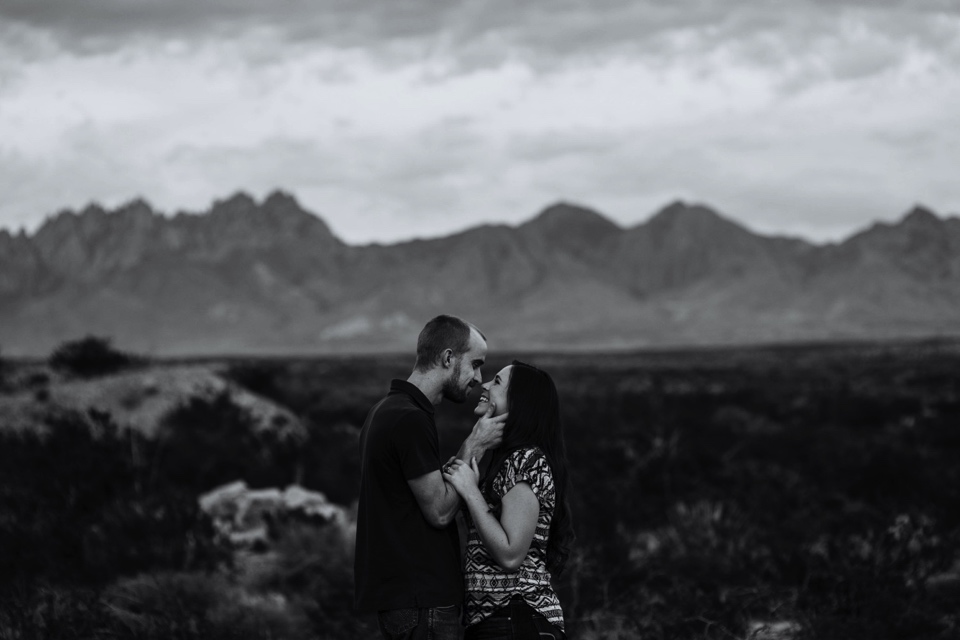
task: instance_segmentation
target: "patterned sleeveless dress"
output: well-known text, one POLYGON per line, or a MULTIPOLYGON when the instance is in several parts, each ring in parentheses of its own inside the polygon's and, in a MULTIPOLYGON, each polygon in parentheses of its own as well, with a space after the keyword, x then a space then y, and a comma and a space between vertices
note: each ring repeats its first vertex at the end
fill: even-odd
MULTIPOLYGON (((551 623, 560 629, 564 629, 563 615, 558 598, 551 585, 551 576, 546 566, 546 554, 550 527, 556 502, 555 486, 551 469, 545 455, 538 447, 516 450, 504 461, 493 480, 491 490, 499 500, 519 482, 526 482, 539 500, 539 515, 530 548, 518 571, 508 572, 501 568, 485 549, 469 512, 466 518, 469 529, 466 553, 465 580, 466 599, 465 606, 468 626, 479 623, 509 601, 512 596, 520 595, 527 604, 540 613, 551 623)), ((493 509, 490 496, 486 496, 488 504, 493 509)), ((495 512, 499 517, 499 506, 495 512)))

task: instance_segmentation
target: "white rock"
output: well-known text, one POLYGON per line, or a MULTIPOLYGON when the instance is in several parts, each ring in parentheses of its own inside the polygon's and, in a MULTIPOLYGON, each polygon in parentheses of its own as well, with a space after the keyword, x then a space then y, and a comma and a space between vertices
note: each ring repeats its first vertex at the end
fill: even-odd
POLYGON ((748 624, 748 631, 747 640, 790 640, 796 636, 801 630, 801 625, 794 621, 750 621, 748 624))
POLYGON ((236 481, 216 488, 207 493, 200 496, 198 500, 201 510, 212 517, 216 517, 220 514, 235 513, 236 509, 236 501, 244 494, 248 491, 247 484, 243 481, 236 481))

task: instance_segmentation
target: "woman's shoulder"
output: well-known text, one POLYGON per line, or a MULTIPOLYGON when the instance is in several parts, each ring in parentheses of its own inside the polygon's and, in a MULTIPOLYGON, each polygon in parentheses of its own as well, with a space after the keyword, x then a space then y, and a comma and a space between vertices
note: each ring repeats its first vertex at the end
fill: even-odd
POLYGON ((501 467, 494 485, 495 490, 502 496, 518 483, 523 482, 529 485, 537 496, 542 500, 552 495, 553 487, 553 476, 551 467, 544 453, 539 447, 533 446, 518 449, 509 454, 501 467))
POLYGON ((521 447, 512 452, 507 456, 506 461, 510 463, 522 463, 536 462, 540 460, 546 461, 546 456, 539 446, 529 446, 521 447))
POLYGON ((552 475, 552 471, 548 460, 544 452, 537 446, 529 446, 519 448, 508 455, 503 464, 503 470, 508 472, 533 472, 544 473, 552 475))

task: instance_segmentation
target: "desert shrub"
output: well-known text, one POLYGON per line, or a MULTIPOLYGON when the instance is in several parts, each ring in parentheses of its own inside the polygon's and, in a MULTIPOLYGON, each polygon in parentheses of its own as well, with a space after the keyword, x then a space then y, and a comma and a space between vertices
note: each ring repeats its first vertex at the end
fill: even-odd
POLYGON ((95 412, 87 416, 70 413, 51 416, 46 433, 0 431, 0 496, 5 508, 0 524, 0 583, 22 580, 48 579, 61 583, 102 584, 121 574, 155 569, 214 565, 223 558, 212 543, 212 532, 199 516, 195 496, 154 476, 150 461, 155 460, 158 445, 131 431, 118 429, 108 418, 95 412))
POLYGON ((303 486, 321 491, 336 503, 348 504, 357 498, 359 487, 359 456, 358 447, 359 429, 372 402, 368 397, 365 384, 360 394, 352 385, 345 385, 336 380, 323 378, 316 380, 321 389, 303 383, 300 377, 319 378, 316 373, 287 363, 270 360, 243 360, 231 364, 227 370, 227 377, 250 391, 268 398, 300 414, 307 429, 307 437, 298 449, 295 481, 303 486))
POLYGON ((114 348, 109 338, 89 336, 78 340, 65 342, 54 350, 49 359, 49 363, 53 368, 83 377, 89 377, 113 373, 128 367, 136 362, 137 358, 114 348))
POLYGON ((301 417, 312 419, 319 424, 336 425, 344 422, 359 426, 363 421, 369 408, 387 392, 390 378, 401 375, 405 368, 392 363, 391 359, 344 358, 313 362, 260 359, 239 360, 227 367, 225 375, 248 390, 268 398, 288 408, 301 417))
POLYGON ((285 364, 279 362, 258 360, 243 360, 232 364, 225 370, 225 377, 254 393, 274 401, 288 407, 290 403, 289 391, 284 387, 281 377, 286 370, 285 364))
MULTIPOLYGON (((960 633, 957 593, 949 574, 960 540, 960 467, 956 463, 960 359, 947 353, 923 358, 887 358, 812 349, 774 352, 626 356, 620 359, 558 358, 544 364, 557 380, 568 441, 577 544, 567 572, 557 583, 571 638, 744 638, 757 621, 791 620, 801 627, 798 638, 890 637, 946 640, 960 633)), ((156 571, 180 575, 168 589, 203 602, 202 612, 186 606, 184 615, 152 595, 138 612, 156 624, 155 636, 197 637, 192 633, 229 634, 225 619, 246 620, 254 635, 310 632, 317 637, 374 637, 376 629, 349 615, 351 590, 350 552, 336 531, 304 524, 278 528, 273 550, 238 564, 217 583, 230 602, 202 595, 212 579, 196 572, 205 556, 202 531, 191 527, 196 495, 219 483, 242 479, 255 486, 284 486, 302 469, 302 483, 346 504, 355 496, 357 430, 368 408, 386 389, 387 381, 410 362, 333 358, 273 363, 246 374, 249 388, 286 404, 305 419, 310 439, 289 445, 257 432, 251 418, 225 398, 187 402, 156 444, 64 433, 51 450, 0 434, 0 499, 12 516, 0 511, 0 532, 19 532, 0 541, 0 576, 13 567, 24 580, 34 573, 55 581, 57 561, 73 576, 84 576, 71 554, 105 564, 114 577, 156 571), (75 531, 55 532, 57 509, 75 531), (270 625, 281 610, 295 628, 270 625), (182 500, 181 511, 160 511, 170 500, 182 500), (126 553, 141 538, 152 541, 139 551, 126 553), (110 559, 110 539, 125 549, 110 559)), ((72 601, 61 590, 59 619, 104 630, 118 620, 80 592, 72 601)), ((442 450, 455 449, 475 420, 465 406, 445 403, 436 411, 442 450)), ((28 612, 45 605, 49 590, 18 600, 28 612)), ((110 638, 133 633, 125 626, 110 638)))
POLYGON ((15 376, 15 365, 7 360, 3 354, 2 348, 0 348, 0 393, 8 391, 12 391, 15 384, 14 379, 18 376, 15 376))
POLYGON ((54 640, 84 638, 136 638, 146 640, 235 640, 240 638, 296 640, 319 637, 312 631, 311 621, 300 605, 279 594, 251 594, 238 586, 224 573, 160 571, 121 579, 104 589, 54 587, 42 584, 22 585, 0 591, 0 638, 49 638, 54 640))
POLYGON ((306 422, 309 436, 300 451, 301 485, 321 491, 331 500, 340 504, 349 504, 358 498, 359 492, 359 480, 360 466, 358 442, 359 438, 359 428, 346 423, 341 423, 332 425, 315 423, 312 419, 306 422))
POLYGON ((293 482, 300 443, 282 436, 276 428, 261 429, 249 411, 235 403, 227 391, 212 398, 193 397, 164 417, 160 438, 160 450, 157 465, 158 473, 174 485, 200 493, 220 485, 240 479, 254 487, 285 486, 293 482))
POLYGON ((25 378, 25 386, 32 389, 46 389, 50 382, 50 377, 48 373, 40 371, 31 373, 25 378))
POLYGON ((383 395, 370 395, 366 389, 358 390, 345 388, 343 389, 326 389, 317 393, 305 411, 305 415, 314 422, 321 425, 351 424, 360 427, 363 423, 369 410, 383 395))
POLYGON ((930 575, 949 570, 957 549, 960 472, 955 464, 956 406, 960 382, 950 358, 927 358, 917 370, 936 380, 936 386, 903 387, 897 382, 916 365, 905 359, 872 365, 862 356, 832 359, 813 353, 804 364, 774 360, 772 368, 757 362, 733 363, 710 370, 664 370, 640 363, 639 371, 570 366, 560 390, 570 458, 579 559, 559 585, 573 638, 661 638, 744 637, 756 620, 794 620, 808 638, 859 637, 948 638, 959 626, 948 599, 957 593, 946 588, 933 592, 925 584, 930 575))
POLYGON ((307 617, 316 636, 337 638, 372 637, 377 634, 375 626, 370 626, 369 621, 353 614, 353 532, 337 524, 320 525, 291 522, 282 527, 271 558, 259 564, 259 569, 247 572, 244 582, 245 588, 258 593, 280 593, 297 604, 307 617))
POLYGON ((256 596, 244 592, 221 573, 161 572, 120 580, 105 591, 103 599, 117 619, 128 629, 132 637, 151 639, 180 638, 187 639, 280 638, 292 640, 309 637, 306 618, 297 607, 278 594, 271 596, 256 596))
POLYGON ((52 640, 73 640, 77 638, 106 638, 129 637, 129 630, 116 618, 102 601, 98 590, 82 587, 59 587, 42 584, 31 584, 17 583, 0 589, 0 636, 3 640, 42 638, 52 640))

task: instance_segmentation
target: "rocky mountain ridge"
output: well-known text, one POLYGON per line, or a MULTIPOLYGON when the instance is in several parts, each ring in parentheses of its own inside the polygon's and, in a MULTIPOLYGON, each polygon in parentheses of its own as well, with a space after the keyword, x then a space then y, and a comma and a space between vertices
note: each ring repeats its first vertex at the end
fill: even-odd
POLYGON ((875 339, 960 335, 960 220, 917 207, 896 224, 879 223, 837 244, 817 245, 801 239, 759 235, 703 205, 673 202, 644 223, 624 229, 593 209, 557 202, 521 226, 483 225, 450 236, 383 245, 350 246, 338 239, 320 217, 304 210, 291 195, 276 191, 260 203, 241 193, 215 203, 205 214, 160 215, 141 199, 109 212, 96 205, 54 216, 32 235, 0 232, 0 349, 11 355, 44 355, 62 341, 90 334, 111 336, 123 348, 156 355, 288 354, 412 349, 422 322, 440 312, 457 313, 480 324, 496 349, 597 349, 847 339, 875 339))

